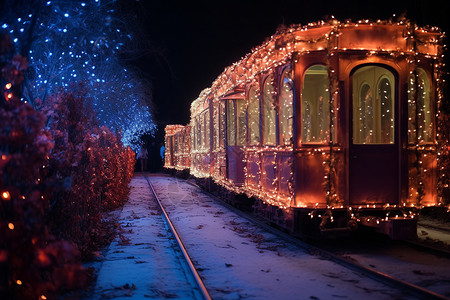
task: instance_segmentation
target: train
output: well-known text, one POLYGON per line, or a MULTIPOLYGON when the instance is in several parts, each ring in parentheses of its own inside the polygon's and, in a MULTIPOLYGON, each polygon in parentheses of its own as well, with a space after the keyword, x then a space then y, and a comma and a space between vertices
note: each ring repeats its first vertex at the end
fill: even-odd
POLYGON ((165 129, 165 168, 184 172, 215 186, 221 193, 246 196, 233 198, 235 203, 251 200, 253 210, 272 224, 298 236, 328 236, 347 235, 363 228, 387 235, 393 239, 411 239, 417 236, 418 210, 423 207, 443 204, 439 189, 441 177, 440 155, 449 149, 439 134, 440 106, 443 100, 443 33, 439 28, 430 26, 420 27, 408 19, 342 21, 332 19, 301 25, 282 26, 265 42, 227 68, 191 104, 189 125, 167 125, 165 129))

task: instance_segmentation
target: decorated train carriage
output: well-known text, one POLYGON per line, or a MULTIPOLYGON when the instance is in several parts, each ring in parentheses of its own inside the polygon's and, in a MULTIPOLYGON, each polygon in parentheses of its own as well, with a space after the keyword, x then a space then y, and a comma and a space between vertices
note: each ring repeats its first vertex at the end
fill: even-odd
POLYGON ((190 132, 190 126, 174 125, 168 125, 165 129, 166 146, 165 155, 165 162, 164 167, 179 170, 184 170, 190 168, 191 151, 190 132))
POLYGON ((191 136, 192 143, 191 156, 191 164, 190 173, 199 178, 209 178, 211 175, 212 164, 211 163, 212 151, 211 142, 211 103, 212 99, 208 96, 209 90, 205 89, 200 95, 191 105, 191 119, 190 126, 192 127, 191 136))
POLYGON ((442 68, 442 33, 436 28, 420 28, 405 19, 398 22, 378 21, 340 22, 333 18, 329 21, 280 29, 271 39, 228 68, 213 82, 212 87, 204 90, 191 106, 191 136, 193 143, 191 155, 191 173, 197 176, 213 178, 218 184, 239 193, 244 193, 257 199, 255 209, 271 221, 295 233, 303 234, 348 232, 364 225, 395 238, 408 238, 416 235, 416 217, 405 208, 439 204, 439 182, 449 181, 445 173, 439 174, 439 155, 448 155, 447 141, 438 139, 439 108, 442 96, 441 78, 442 68))

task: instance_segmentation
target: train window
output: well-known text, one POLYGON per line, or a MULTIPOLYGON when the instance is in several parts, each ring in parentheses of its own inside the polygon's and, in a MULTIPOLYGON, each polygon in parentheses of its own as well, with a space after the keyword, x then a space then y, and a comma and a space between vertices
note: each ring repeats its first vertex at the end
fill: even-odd
POLYGON ((414 75, 411 75, 408 82, 408 141, 411 143, 416 143, 416 135, 417 137, 417 141, 432 142, 433 140, 433 130, 432 113, 430 93, 430 86, 427 74, 423 69, 419 68, 416 70, 417 78, 417 84, 414 75), (414 99, 416 100, 414 104, 414 99))
POLYGON ((220 126, 219 133, 219 143, 220 147, 223 147, 224 145, 225 133, 225 122, 224 118, 225 112, 225 102, 221 101, 220 103, 219 101, 219 128, 220 126))
POLYGON ((245 145, 245 139, 246 127, 245 129, 246 123, 246 118, 245 101, 243 100, 236 100, 237 116, 237 145, 241 146, 245 145))
POLYGON ((219 148, 219 132, 220 128, 219 123, 219 107, 218 102, 214 101, 213 106, 213 141, 212 139, 213 145, 213 149, 215 150, 219 148))
POLYGON ((204 113, 204 119, 203 123, 204 133, 204 137, 203 148, 205 149, 209 149, 210 147, 210 119, 209 110, 206 110, 204 113))
POLYGON ((394 131, 393 106, 393 93, 389 79, 384 77, 378 82, 378 97, 381 103, 380 110, 381 110, 380 114, 381 128, 382 135, 380 137, 380 141, 384 144, 393 142, 394 131))
POLYGON ((392 73, 383 67, 375 66, 366 66, 357 70, 353 76, 353 143, 358 144, 390 144, 394 143, 394 126, 395 122, 394 91, 394 77, 392 73))
POLYGON ((196 127, 197 133, 196 131, 197 137, 197 149, 198 151, 201 147, 202 143, 202 134, 201 127, 200 116, 197 116, 196 120, 197 128, 196 127))
POLYGON ((303 110, 304 110, 302 121, 303 119, 303 129, 304 127, 303 136, 305 141, 311 141, 312 139, 311 134, 311 106, 309 102, 308 101, 304 101, 303 106, 304 106, 303 110))
POLYGON ((359 133, 357 142, 361 143, 365 143, 370 142, 373 132, 373 110, 372 91, 370 85, 366 83, 364 83, 361 88, 359 98, 360 102, 358 108, 359 117, 360 123, 359 133))
POLYGON ((248 127, 247 125, 248 131, 249 145, 258 145, 260 141, 260 115, 259 94, 258 87, 255 85, 250 88, 248 95, 248 127))
POLYGON ((322 143, 328 141, 329 131, 329 85, 328 72, 326 66, 320 65, 313 65, 305 73, 302 94, 302 143, 322 143))
POLYGON ((235 109, 235 105, 234 100, 227 100, 227 145, 230 146, 234 146, 236 143, 236 121, 235 123, 236 118, 235 109))
POLYGON ((293 142, 291 139, 293 135, 293 87, 292 73, 290 67, 283 72, 281 81, 281 85, 279 102, 280 110, 280 144, 285 145, 289 145, 293 142))
POLYGON ((206 131, 205 120, 205 116, 206 115, 202 114, 200 116, 200 124, 201 122, 200 130, 202 138, 201 139, 201 149, 204 149, 206 144, 206 131))
POLYGON ((196 150, 197 148, 197 120, 195 117, 192 122, 191 139, 192 137, 192 150, 196 150))
POLYGON ((203 114, 201 116, 201 125, 202 143, 202 148, 203 150, 206 146, 206 135, 207 137, 206 130, 206 116, 207 115, 203 114))
POLYGON ((275 110, 273 102, 274 102, 274 78, 271 74, 266 80, 264 84, 263 103, 262 111, 263 117, 263 145, 276 145, 276 132, 275 134, 276 129, 275 110))

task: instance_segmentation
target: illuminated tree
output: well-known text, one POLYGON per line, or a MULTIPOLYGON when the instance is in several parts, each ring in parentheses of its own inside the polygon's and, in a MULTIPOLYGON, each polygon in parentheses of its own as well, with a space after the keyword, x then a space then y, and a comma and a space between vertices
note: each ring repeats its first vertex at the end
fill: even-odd
POLYGON ((86 89, 83 84, 70 84, 71 93, 61 92, 48 98, 47 105, 40 111, 36 111, 30 104, 20 100, 17 88, 21 87, 27 70, 27 59, 20 55, 15 55, 9 37, 0 35, 0 68, 2 72, 1 79, 4 91, 0 104, 0 237, 0 299, 57 299, 63 292, 85 286, 90 272, 81 266, 80 255, 89 257, 108 242, 112 234, 110 227, 102 219, 101 212, 123 205, 127 198, 128 186, 134 170, 135 154, 129 147, 124 147, 118 134, 114 134, 105 125, 100 128, 86 96, 86 89), (47 117, 53 121, 47 123, 47 117))
POLYGON ((117 1, 111 0, 66 1, 62 0, 48 1, 30 0, 17 3, 4 4, 2 10, 4 23, 0 24, 3 33, 9 34, 16 47, 23 56, 28 57, 29 68, 20 87, 18 96, 38 110, 45 106, 49 96, 56 93, 61 89, 69 90, 72 82, 82 82, 88 91, 86 97, 90 98, 101 124, 122 132, 124 144, 129 144, 143 133, 154 133, 155 127, 151 112, 151 85, 141 80, 132 70, 123 66, 119 57, 124 50, 129 55, 137 55, 136 51, 130 53, 130 49, 134 49, 137 44, 131 30, 132 26, 123 21, 127 18, 117 11, 117 1))

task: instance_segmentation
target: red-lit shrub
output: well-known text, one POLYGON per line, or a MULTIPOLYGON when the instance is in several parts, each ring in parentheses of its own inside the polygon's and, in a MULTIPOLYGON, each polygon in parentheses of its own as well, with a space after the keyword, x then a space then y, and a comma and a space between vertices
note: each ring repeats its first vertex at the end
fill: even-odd
POLYGON ((129 147, 124 147, 120 141, 120 137, 114 134, 106 127, 102 127, 97 130, 97 134, 93 134, 90 139, 93 158, 96 154, 100 159, 98 163, 99 169, 94 176, 100 177, 99 187, 102 189, 99 194, 103 209, 110 210, 123 205, 127 198, 126 197, 129 191, 128 185, 133 174, 134 164, 135 160, 134 153, 129 147))
POLYGON ((35 111, 31 106, 20 101, 21 86, 27 63, 27 59, 14 53, 9 37, 0 34, 0 68, 2 72, 0 79, 0 284, 0 299, 57 299, 62 292, 85 286, 90 273, 81 266, 81 256, 89 255, 107 240, 113 234, 107 231, 101 215, 102 211, 120 206, 126 199, 134 165, 134 152, 123 146, 118 136, 105 127, 99 128, 94 115, 87 105, 82 92, 77 90, 77 97, 69 93, 61 93, 47 102, 42 112, 35 111))
POLYGON ((52 226, 59 236, 74 241, 84 256, 89 256, 101 244, 105 234, 101 229, 102 216, 100 212, 115 208, 123 204, 128 193, 128 184, 131 178, 134 164, 134 153, 128 148, 124 147, 118 136, 105 127, 98 128, 95 118, 90 110, 82 93, 77 97, 69 93, 62 93, 51 99, 48 114, 50 120, 49 129, 53 134, 55 143, 53 154, 50 159, 50 170, 61 183, 54 193, 54 207, 51 218, 52 226))
POLYGON ((57 239, 50 233, 46 222, 50 204, 51 187, 45 176, 45 169, 48 165, 48 159, 53 143, 48 132, 43 130, 45 116, 41 113, 35 111, 28 105, 14 100, 8 102, 0 112, 0 245, 0 299, 38 299, 42 294, 50 299, 56 296, 58 291, 78 287, 86 281, 86 271, 80 264, 78 250, 71 243, 57 239))

